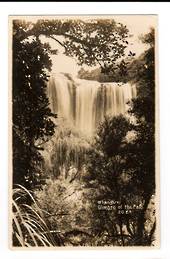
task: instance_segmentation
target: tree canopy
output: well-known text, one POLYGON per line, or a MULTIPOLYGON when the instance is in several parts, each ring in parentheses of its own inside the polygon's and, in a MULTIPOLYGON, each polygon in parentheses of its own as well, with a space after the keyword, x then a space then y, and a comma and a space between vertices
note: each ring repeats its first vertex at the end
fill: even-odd
POLYGON ((39 37, 43 35, 52 39, 62 46, 65 50, 64 54, 72 57, 76 57, 79 65, 85 64, 91 66, 99 64, 103 71, 107 73, 112 70, 114 66, 117 59, 121 58, 125 55, 124 51, 128 45, 127 37, 128 39, 128 30, 126 26, 120 23, 116 23, 113 19, 95 19, 83 20, 75 19, 45 20, 41 19, 34 23, 26 23, 23 21, 14 21, 14 24, 18 24, 19 30, 15 31, 14 32, 16 38, 21 41, 32 36, 35 37, 39 37))

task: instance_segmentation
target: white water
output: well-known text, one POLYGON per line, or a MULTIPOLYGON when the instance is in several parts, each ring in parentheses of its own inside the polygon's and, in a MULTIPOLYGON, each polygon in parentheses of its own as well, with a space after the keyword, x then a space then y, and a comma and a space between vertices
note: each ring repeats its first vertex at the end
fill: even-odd
POLYGON ((104 116, 113 116, 121 114, 125 114, 128 108, 127 102, 136 96, 136 86, 128 84, 112 83, 100 83, 96 81, 84 80, 76 78, 62 74, 56 74, 50 77, 48 88, 48 94, 52 111, 52 112, 57 113, 58 117, 61 117, 67 120, 70 125, 74 126, 82 133, 86 135, 91 136, 94 132, 97 126, 104 118, 104 116))

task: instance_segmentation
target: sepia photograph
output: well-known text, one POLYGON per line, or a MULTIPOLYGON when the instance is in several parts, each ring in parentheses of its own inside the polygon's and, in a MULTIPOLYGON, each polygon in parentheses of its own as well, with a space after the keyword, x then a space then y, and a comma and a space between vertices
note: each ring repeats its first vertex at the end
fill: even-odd
POLYGON ((9 174, 10 182, 9 198, 10 216, 9 224, 10 232, 10 243, 12 248, 58 248, 62 247, 75 248, 127 248, 140 247, 153 248, 159 246, 159 147, 158 109, 157 32, 157 15, 127 15, 40 16, 9 16, 9 56, 10 100, 9 105, 11 112, 10 128, 11 132, 11 165, 9 174))

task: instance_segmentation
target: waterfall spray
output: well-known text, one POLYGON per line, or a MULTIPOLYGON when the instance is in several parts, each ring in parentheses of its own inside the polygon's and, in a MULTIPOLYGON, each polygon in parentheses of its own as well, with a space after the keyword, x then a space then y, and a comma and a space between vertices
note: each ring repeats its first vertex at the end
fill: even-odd
POLYGON ((52 75, 49 81, 48 91, 48 95, 50 100, 51 108, 54 113, 57 113, 58 117, 62 117, 79 131, 87 136, 92 136, 94 133, 99 123, 103 121, 104 116, 115 116, 121 114, 126 114, 128 107, 127 102, 136 96, 136 87, 127 83, 126 84, 120 83, 100 83, 96 81, 73 78, 69 75, 61 74, 52 75))

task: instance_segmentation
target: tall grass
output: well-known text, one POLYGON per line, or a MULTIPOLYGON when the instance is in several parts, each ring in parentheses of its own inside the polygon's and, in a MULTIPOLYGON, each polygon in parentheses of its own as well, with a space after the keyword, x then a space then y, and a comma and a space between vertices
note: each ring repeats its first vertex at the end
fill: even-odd
POLYGON ((51 247, 63 245, 58 231, 50 230, 48 223, 44 216, 44 213, 38 205, 36 201, 30 191, 29 191, 24 187, 19 185, 13 190, 12 209, 12 234, 13 246, 30 247, 44 246, 45 247, 51 247))

